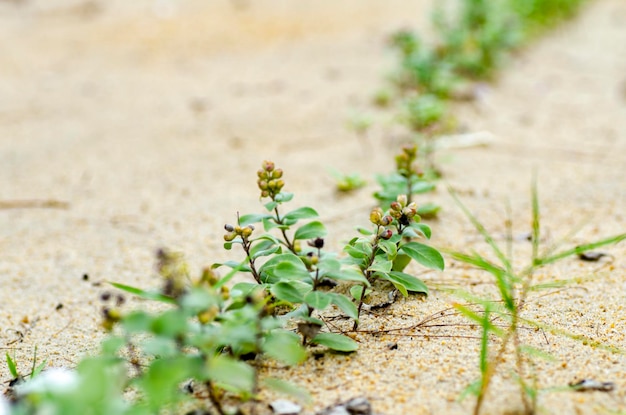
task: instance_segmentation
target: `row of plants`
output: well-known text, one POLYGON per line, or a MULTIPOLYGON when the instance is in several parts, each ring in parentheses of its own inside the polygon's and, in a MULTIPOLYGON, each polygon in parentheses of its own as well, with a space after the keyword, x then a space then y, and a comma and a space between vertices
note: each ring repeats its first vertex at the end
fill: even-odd
POLYGON ((413 29, 401 30, 391 37, 391 46, 397 51, 399 58, 398 66, 391 77, 392 88, 379 91, 374 98, 375 104, 386 107, 394 104, 400 123, 406 127, 420 144, 426 170, 437 172, 431 156, 435 146, 433 137, 454 131, 458 126, 450 110, 450 102, 472 100, 476 98, 481 88, 476 87, 477 83, 493 80, 510 55, 532 40, 557 24, 576 15, 586 1, 582 0, 459 0, 451 4, 447 2, 439 2, 432 18, 435 35, 433 42, 426 42, 413 29))

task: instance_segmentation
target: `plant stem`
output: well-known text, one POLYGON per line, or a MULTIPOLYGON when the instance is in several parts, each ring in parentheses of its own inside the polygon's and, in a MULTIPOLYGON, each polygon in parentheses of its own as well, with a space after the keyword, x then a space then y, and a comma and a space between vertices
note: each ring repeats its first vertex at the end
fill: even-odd
POLYGON ((210 400, 213 405, 217 411, 219 415, 226 415, 226 414, 223 408, 219 399, 215 393, 214 387, 211 381, 206 381, 205 385, 206 385, 208 392, 210 400))
MULTIPOLYGON (((297 255, 297 253, 295 249, 295 246, 293 242, 289 240, 288 235, 287 235, 285 230, 281 226, 280 230, 283 237, 285 246, 292 252, 297 255)), ((277 224, 279 225, 283 225, 283 222, 281 217, 277 206, 273 209, 276 215, 274 219, 277 224)))
POLYGON ((249 238, 245 237, 242 240, 242 246, 247 256, 251 271, 252 274, 257 283, 261 284, 261 278, 255 266, 255 260, 250 254, 252 242, 247 239, 249 238))
MULTIPOLYGON (((378 226, 375 239, 372 245, 372 252, 366 266, 362 270, 362 272, 365 277, 367 281, 371 283, 371 272, 368 270, 373 263, 375 259, 378 248, 378 242, 379 238, 378 234, 380 230, 381 226, 379 224, 378 226)), ((360 317, 360 313, 362 308, 364 298, 367 285, 364 282, 362 289, 357 310, 357 318, 360 317)), ((358 320, 355 320, 353 327, 353 330, 357 330, 358 326, 358 320)))

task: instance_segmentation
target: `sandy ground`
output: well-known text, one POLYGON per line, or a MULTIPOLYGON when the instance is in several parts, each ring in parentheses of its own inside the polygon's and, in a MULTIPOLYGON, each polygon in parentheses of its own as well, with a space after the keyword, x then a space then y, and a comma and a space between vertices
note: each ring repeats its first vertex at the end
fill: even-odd
MULTIPOLYGON (((356 172, 367 178, 390 171, 399 142, 386 114, 375 111, 369 101, 394 63, 384 41, 393 30, 410 25, 426 32, 430 2, 426 1, 234 1, 27 1, 0 1, 0 253, 0 347, 14 351, 24 371, 36 345, 51 366, 73 366, 83 354, 95 351, 103 335, 99 324, 98 282, 115 281, 146 287, 154 286, 153 254, 161 246, 184 251, 193 269, 234 257, 221 249, 222 225, 234 221, 236 212, 259 211, 254 173, 263 159, 272 159, 286 171, 287 189, 296 193, 295 205, 313 205, 330 228, 329 245, 338 249, 367 220, 374 184, 350 197, 337 197, 327 169, 356 172), (364 142, 345 126, 350 114, 371 114, 378 121, 364 142), (66 208, 8 208, 12 200, 55 200, 69 204, 66 208)), ((497 84, 487 87, 477 103, 460 105, 457 112, 464 131, 492 133, 495 141, 483 148, 445 150, 438 155, 445 177, 438 191, 423 198, 443 205, 440 219, 432 223, 435 246, 487 252, 484 245, 444 190, 450 184, 493 234, 503 236, 507 202, 511 207, 519 264, 530 249, 523 237, 530 229, 529 191, 533 170, 537 174, 546 244, 557 242, 581 221, 587 223, 568 246, 626 231, 626 3, 619 0, 596 0, 574 21, 547 36, 513 59, 497 84)), ((477 377, 478 331, 461 325, 458 318, 441 319, 448 326, 401 331, 393 335, 359 335, 360 351, 352 356, 330 356, 278 373, 309 389, 314 399, 310 411, 349 397, 368 396, 377 412, 388 414, 469 413, 472 401, 456 402, 461 389, 477 377)), ((565 289, 539 293, 530 298, 527 314, 552 325, 626 350, 626 244, 607 249, 614 259, 597 264, 570 259, 539 273, 538 280, 581 279, 565 289)), ((522 340, 555 356, 554 362, 537 361, 538 386, 551 388, 584 378, 615 382, 613 393, 541 393, 539 403, 545 413, 597 413, 626 410, 626 357, 556 336, 526 329, 522 340)), ((432 291, 427 301, 411 298, 364 320, 363 329, 408 327, 458 301, 445 287, 486 292, 488 277, 448 260, 446 272, 422 274, 432 291)), ((491 413, 512 413, 520 407, 513 377, 505 370, 488 402, 491 413)), ((0 365, 0 381, 7 382, 11 375, 0 365)))

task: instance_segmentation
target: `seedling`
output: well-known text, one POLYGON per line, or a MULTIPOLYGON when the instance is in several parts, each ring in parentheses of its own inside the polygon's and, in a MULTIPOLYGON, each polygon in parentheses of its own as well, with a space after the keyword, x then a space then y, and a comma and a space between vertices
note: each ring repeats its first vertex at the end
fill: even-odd
POLYGON ((344 174, 334 170, 331 170, 331 174, 335 180, 335 185, 338 192, 343 193, 349 193, 364 187, 367 183, 358 173, 344 174))
MULTIPOLYGON (((408 204, 412 203, 416 195, 431 191, 436 187, 430 180, 426 180, 423 173, 419 168, 417 164, 418 154, 418 149, 416 145, 408 145, 403 147, 401 151, 395 158, 396 170, 392 173, 386 176, 377 174, 376 179, 381 187, 379 191, 375 192, 374 196, 385 210, 402 194, 406 195, 408 204)), ((422 217, 434 217, 439 210, 438 206, 431 204, 425 204, 417 207, 417 213, 422 217)))
MULTIPOLYGON (((412 259, 428 268, 443 270, 444 262, 440 253, 435 248, 410 240, 419 237, 430 238, 431 230, 427 225, 419 223, 417 204, 413 202, 409 203, 406 195, 399 195, 397 200, 391 203, 388 212, 384 213, 381 208, 374 209, 370 215, 370 222, 375 226, 372 231, 361 229, 363 236, 352 239, 344 249, 350 257, 349 262, 357 266, 364 278, 363 282, 352 287, 351 294, 357 302, 357 316, 359 316, 369 287, 376 278, 388 281, 400 292, 405 296, 410 292, 427 294, 428 290, 423 281, 403 271, 412 259)), ((355 320, 353 330, 357 329, 359 322, 355 320)))

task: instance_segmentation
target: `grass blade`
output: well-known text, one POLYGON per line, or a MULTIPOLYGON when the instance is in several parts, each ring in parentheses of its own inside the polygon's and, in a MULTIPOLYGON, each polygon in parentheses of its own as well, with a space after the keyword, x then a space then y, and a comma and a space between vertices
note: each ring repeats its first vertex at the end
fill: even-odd
POLYGON ((175 304, 176 303, 175 299, 157 292, 148 291, 144 290, 131 286, 126 285, 120 283, 110 282, 111 285, 119 289, 135 295, 139 297, 144 299, 158 301, 171 304, 175 304))
POLYGON ((626 239, 626 233, 613 236, 591 243, 580 245, 570 249, 561 252, 554 255, 541 258, 537 258, 535 265, 544 265, 552 263, 564 258, 604 246, 616 244, 626 239))
POLYGON ((511 274, 512 266, 509 260, 499 247, 493 238, 482 224, 469 210, 460 200, 454 190, 448 186, 448 190, 455 202, 467 217, 479 233, 480 233, 502 263, 505 269, 511 274))
POLYGON ((531 264, 536 265, 538 257, 540 237, 540 215, 538 194, 536 177, 533 173, 532 188, 531 192, 532 206, 532 240, 531 238, 532 246, 532 259, 531 264))
POLYGON ((6 352, 6 357, 7 365, 11 374, 13 377, 15 379, 19 377, 19 372, 17 371, 17 367, 15 362, 10 356, 8 352, 6 352))

